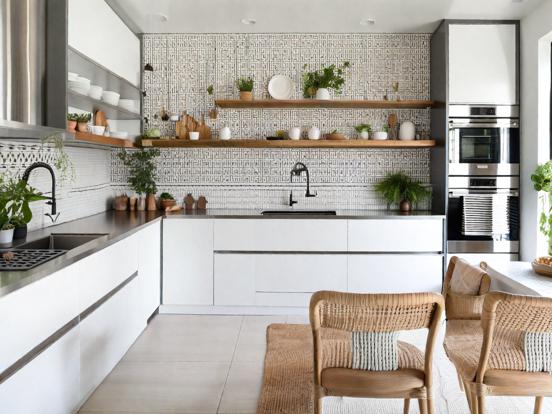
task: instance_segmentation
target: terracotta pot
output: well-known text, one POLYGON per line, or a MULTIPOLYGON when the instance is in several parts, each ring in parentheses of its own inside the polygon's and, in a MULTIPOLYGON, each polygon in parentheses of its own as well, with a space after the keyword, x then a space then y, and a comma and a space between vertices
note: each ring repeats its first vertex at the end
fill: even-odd
POLYGON ((81 132, 88 132, 88 124, 85 122, 78 122, 77 125, 77 130, 81 132))
POLYGON ((253 96, 252 91, 240 91, 240 100, 248 101, 252 101, 253 100, 253 96))
POLYGON ((15 227, 13 237, 15 239, 22 239, 26 238, 27 234, 27 226, 26 224, 24 225, 15 227))
POLYGON ((157 206, 156 199, 154 194, 148 194, 146 198, 147 210, 149 211, 153 211, 157 210, 157 206))
POLYGON ((412 208, 412 205, 410 201, 406 199, 401 201, 399 206, 401 212, 411 212, 412 208))
POLYGON ((76 130, 77 122, 78 121, 70 120, 68 121, 67 122, 67 129, 70 131, 74 131, 76 130))
POLYGON ((113 202, 113 206, 114 210, 121 211, 126 211, 128 208, 128 204, 129 198, 126 196, 116 196, 113 202))
POLYGON ((167 207, 171 207, 175 205, 176 205, 176 200, 172 199, 160 199, 160 209, 163 211, 165 211, 167 207))
POLYGON ((140 195, 137 200, 137 210, 140 211, 145 211, 146 207, 146 201, 145 197, 141 197, 140 195))

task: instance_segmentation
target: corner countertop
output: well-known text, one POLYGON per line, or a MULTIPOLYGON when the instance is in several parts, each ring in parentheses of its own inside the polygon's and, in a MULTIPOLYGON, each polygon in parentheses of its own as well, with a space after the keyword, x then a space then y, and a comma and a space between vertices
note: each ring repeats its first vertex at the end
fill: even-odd
POLYGON ((23 271, 0 271, 0 298, 14 291, 54 273, 74 263, 127 237, 151 223, 163 219, 163 213, 158 211, 150 212, 127 212, 107 211, 101 213, 28 233, 27 238, 16 242, 9 248, 0 248, 0 252, 14 248, 22 244, 46 237, 52 234, 66 233, 77 234, 97 234, 102 236, 97 239, 86 243, 56 258, 29 270, 23 271))
POLYGON ((183 218, 210 218, 249 219, 253 218, 264 219, 368 219, 444 219, 445 215, 432 214, 431 211, 414 211, 410 213, 402 213, 398 211, 382 210, 355 210, 351 209, 331 210, 293 208, 279 207, 281 208, 253 209, 208 209, 204 211, 188 211, 182 210, 166 214, 166 219, 183 218), (283 214, 275 214, 263 215, 262 211, 281 212, 283 214), (327 215, 323 213, 328 210, 335 211, 336 215, 327 215), (288 212, 300 212, 305 210, 309 214, 291 214, 288 212))

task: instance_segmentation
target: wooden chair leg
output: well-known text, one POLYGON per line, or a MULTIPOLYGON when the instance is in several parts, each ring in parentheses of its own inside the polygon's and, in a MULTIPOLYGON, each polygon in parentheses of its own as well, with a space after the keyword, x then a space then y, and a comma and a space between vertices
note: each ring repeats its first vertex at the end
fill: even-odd
POLYGON ((478 396, 476 397, 477 401, 478 413, 476 414, 485 414, 485 397, 483 396, 478 396))
POLYGON ((403 414, 409 414, 410 404, 410 399, 405 399, 404 401, 404 405, 403 414))
POLYGON ((434 402, 432 398, 431 397, 427 397, 429 398, 426 401, 427 409, 427 413, 430 414, 434 414, 435 412, 434 406, 434 402))
POLYGON ((420 414, 427 414, 427 407, 426 400, 424 399, 418 399, 419 408, 420 414))
POLYGON ((542 410, 543 398, 542 396, 537 396, 536 398, 535 396, 534 414, 541 414, 542 410))
POLYGON ((459 374, 457 374, 458 378, 459 386, 461 391, 463 392, 465 391, 464 386, 463 380, 459 374))

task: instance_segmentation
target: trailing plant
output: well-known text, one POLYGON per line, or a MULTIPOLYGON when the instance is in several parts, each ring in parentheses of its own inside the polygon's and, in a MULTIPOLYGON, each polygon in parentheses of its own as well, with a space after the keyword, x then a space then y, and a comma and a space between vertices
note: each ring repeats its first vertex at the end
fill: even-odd
POLYGON ((55 154, 55 159, 53 163, 56 170, 59 174, 59 178, 62 183, 66 181, 74 181, 76 173, 74 165, 71 159, 65 150, 64 140, 62 135, 59 133, 55 133, 47 136, 40 140, 42 145, 41 151, 45 151, 46 146, 50 146, 53 147, 55 154))
POLYGON ((207 91, 208 95, 213 95, 214 89, 213 85, 212 84, 207 87, 207 91))
POLYGON ((79 117, 79 114, 75 113, 68 113, 67 116, 67 121, 78 121, 79 117))
POLYGON ((360 124, 358 125, 357 125, 353 128, 359 133, 366 132, 370 133, 372 129, 370 124, 360 124))
POLYGON ((163 200, 174 200, 174 198, 170 193, 164 192, 162 193, 161 193, 159 198, 163 200))
POLYGON ((91 113, 84 113, 80 114, 77 114, 77 122, 80 123, 88 123, 91 119, 92 116, 91 113))
POLYGON ((415 203, 427 199, 431 193, 420 183, 411 179, 408 175, 403 172, 389 173, 386 178, 378 183, 375 187, 376 192, 382 195, 388 204, 397 204, 406 200, 415 203))
POLYGON ((548 253, 552 256, 552 161, 549 161, 544 164, 538 166, 535 171, 531 176, 534 188, 537 192, 546 193, 546 195, 541 193, 540 198, 542 206, 539 222, 540 231, 548 240, 548 253))
POLYGON ((252 78, 250 77, 243 77, 239 79, 238 78, 237 85, 240 92, 251 92, 253 89, 254 82, 252 78))
POLYGON ((140 195, 147 194, 155 194, 157 191, 157 187, 155 182, 156 174, 156 166, 153 160, 160 155, 160 150, 156 148, 147 150, 143 148, 139 150, 130 152, 123 150, 117 154, 125 166, 129 167, 129 184, 136 193, 140 195))
MULTIPOLYGON (((344 70, 350 67, 350 62, 346 61, 340 66, 333 64, 316 71, 304 73, 302 77, 303 81, 303 96, 306 98, 311 98, 315 95, 317 90, 321 88, 334 89, 339 95, 345 82, 344 76, 344 70)), ((307 69, 307 65, 305 64, 302 69, 307 69)))

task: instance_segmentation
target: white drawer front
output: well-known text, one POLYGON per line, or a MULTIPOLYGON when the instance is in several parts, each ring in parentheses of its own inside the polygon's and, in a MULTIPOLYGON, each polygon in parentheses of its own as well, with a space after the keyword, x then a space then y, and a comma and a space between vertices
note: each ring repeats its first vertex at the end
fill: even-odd
POLYGON ((307 307, 310 294, 319 290, 338 290, 345 291, 347 287, 347 255, 265 254, 215 254, 215 305, 229 305, 276 306, 298 306, 307 307))
POLYGON ((348 262, 348 291, 358 293, 387 293, 432 292, 441 292, 442 282, 443 260, 441 255, 407 254, 369 254, 365 255, 350 255, 348 262))
POLYGON ((219 251, 296 251, 347 252, 347 221, 334 219, 230 219, 228 220, 216 220, 214 232, 214 250, 219 251))
POLYGON ((348 244, 350 252, 443 252, 443 220, 437 219, 384 219, 382 220, 350 220, 348 223, 348 244))

